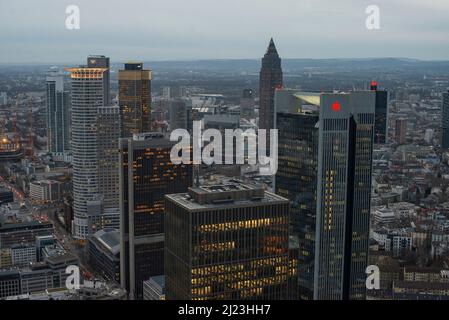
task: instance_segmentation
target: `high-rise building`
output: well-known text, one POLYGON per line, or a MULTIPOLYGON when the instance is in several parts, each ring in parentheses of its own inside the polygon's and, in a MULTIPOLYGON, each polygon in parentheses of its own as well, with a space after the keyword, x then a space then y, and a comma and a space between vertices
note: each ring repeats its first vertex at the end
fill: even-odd
POLYGON ((103 55, 90 55, 87 59, 87 67, 92 68, 104 68, 106 69, 103 74, 103 90, 104 98, 103 98, 105 107, 106 106, 111 105, 110 84, 110 58, 103 55))
POLYGON ((371 84, 371 90, 375 92, 376 96, 376 102, 375 125, 375 129, 374 142, 378 144, 385 144, 388 139, 388 91, 384 90, 378 90, 378 84, 374 80, 371 84))
MULTIPOLYGON (((118 106, 103 106, 97 108, 98 147, 99 192, 103 197, 103 205, 106 212, 107 210, 115 211, 118 217, 119 199, 119 159, 120 117, 120 111, 118 106)), ((120 226, 111 226, 117 228, 120 226)))
POLYGON ((164 275, 164 219, 165 209, 164 198, 165 194, 186 192, 192 181, 192 166, 188 164, 174 165, 170 159, 170 152, 175 143, 167 139, 161 133, 144 133, 128 138, 120 139, 120 202, 121 258, 121 284, 129 293, 131 299, 142 299, 143 291, 143 282, 154 276, 164 275))
POLYGON ((287 104, 276 106, 278 111, 276 119, 279 136, 278 170, 275 180, 275 189, 276 193, 289 199, 292 203, 291 216, 291 235, 298 238, 298 268, 299 296, 304 299, 364 299, 366 294, 366 269, 368 260, 371 190, 372 154, 375 120, 375 94, 371 91, 360 91, 348 93, 321 93, 293 92, 289 90, 292 99, 283 99, 287 104))
POLYGON ((262 66, 260 72, 260 89, 259 112, 259 129, 270 129, 274 128, 274 118, 275 114, 274 109, 274 100, 275 90, 282 87, 283 81, 283 75, 281 65, 281 61, 274 43, 273 39, 271 39, 266 52, 262 60, 262 66))
POLYGON ((396 119, 395 124, 395 137, 396 143, 400 144, 404 144, 406 143, 407 127, 407 120, 402 118, 400 119, 396 119))
POLYGON ((118 228, 119 221, 118 200, 118 145, 120 116, 118 107, 104 106, 104 82, 103 77, 108 69, 104 68, 96 68, 80 67, 66 69, 71 72, 72 96, 72 110, 71 114, 72 126, 73 183, 73 193, 74 219, 72 232, 76 238, 84 240, 88 236, 105 227, 113 227, 118 228))
POLYGON ((445 149, 449 149, 449 89, 448 91, 443 93, 442 96, 442 148, 445 149))
POLYGON ((97 128, 98 108, 104 106, 104 75, 107 70, 106 68, 96 68, 81 67, 67 69, 71 74, 71 91, 72 110, 71 114, 72 130, 73 179, 74 217, 74 224, 73 233, 76 238, 81 239, 85 239, 91 232, 89 229, 88 202, 95 200, 98 196, 99 191, 98 170, 98 145, 97 128))
POLYGON ((70 96, 68 91, 64 90, 64 82, 63 75, 56 71, 52 71, 46 78, 47 118, 47 144, 49 152, 60 155, 65 153, 70 150, 70 96))
POLYGON ((134 134, 143 133, 151 131, 151 70, 143 70, 143 63, 139 62, 130 62, 124 64, 124 70, 119 70, 118 78, 119 84, 119 101, 122 125, 121 123, 121 136, 125 138, 130 137, 134 134))
POLYGON ((265 191, 263 187, 233 179, 223 179, 217 182, 189 188, 188 193, 166 195, 166 217, 165 221, 166 233, 165 262, 166 300, 227 299, 284 299, 288 298, 289 260, 289 203, 287 199, 265 191))
POLYGON ((299 297, 304 300, 313 300, 314 271, 316 230, 317 186, 318 164, 318 128, 319 114, 293 113, 284 113, 277 113, 277 126, 280 130, 278 134, 278 157, 279 165, 275 180, 275 192, 291 201, 290 223, 291 235, 297 238, 299 247, 298 254, 298 265, 299 297))
POLYGON ((255 107, 255 102, 252 89, 244 89, 242 95, 240 102, 240 117, 248 120, 256 118, 255 117, 254 111, 255 107))

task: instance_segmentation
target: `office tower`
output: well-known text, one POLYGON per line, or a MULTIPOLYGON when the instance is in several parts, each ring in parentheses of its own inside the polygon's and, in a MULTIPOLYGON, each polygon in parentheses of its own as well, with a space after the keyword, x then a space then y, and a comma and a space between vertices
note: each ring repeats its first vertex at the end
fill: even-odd
POLYGON ((240 102, 240 117, 248 120, 256 118, 255 117, 254 113, 255 105, 255 101, 253 95, 253 90, 251 89, 244 89, 242 95, 240 102))
POLYGON ((72 104, 71 120, 72 124, 72 140, 73 174, 74 220, 73 236, 79 239, 85 239, 91 232, 89 227, 88 202, 95 200, 98 196, 99 189, 98 184, 98 166, 97 113, 98 107, 104 106, 104 82, 103 77, 107 69, 105 68, 94 68, 80 67, 66 69, 71 72, 72 104))
POLYGON ((443 93, 442 96, 442 147, 444 149, 449 149, 449 89, 448 91, 443 93))
POLYGON ((388 137, 388 91, 384 90, 378 90, 378 86, 377 82, 373 81, 371 85, 370 89, 375 92, 376 96, 376 104, 375 123, 375 127, 374 142, 378 144, 386 144, 388 137))
POLYGON ((124 64, 124 70, 119 70, 118 80, 119 82, 119 101, 122 123, 121 136, 125 138, 130 137, 134 134, 147 132, 151 131, 151 70, 143 70, 143 63, 137 62, 130 62, 124 64))
POLYGON ((259 129, 270 129, 274 128, 274 100, 275 90, 282 87, 283 81, 283 77, 281 65, 281 61, 274 43, 273 39, 271 39, 267 50, 262 60, 262 66, 260 72, 260 90, 259 113, 259 129))
POLYGON ((316 227, 316 197, 318 166, 318 129, 316 125, 319 120, 318 114, 293 113, 277 113, 277 126, 279 130, 278 143, 278 157, 279 165, 275 180, 275 192, 291 201, 290 221, 292 236, 297 238, 299 248, 298 253, 298 270, 299 298, 305 300, 313 299, 314 270, 316 227))
MULTIPOLYGON (((111 211, 112 215, 114 210, 118 219, 119 197, 119 179, 118 175, 119 167, 119 153, 120 123, 120 111, 118 106, 103 106, 97 109, 98 146, 99 189, 99 193, 103 196, 103 205, 105 211, 111 211)), ((114 226, 110 226, 118 229, 118 225, 114 226)))
POLYGON ((188 129, 188 122, 187 124, 188 118, 189 108, 188 108, 185 100, 178 99, 168 101, 169 111, 169 115, 170 123, 169 121, 170 131, 178 129, 188 129))
POLYGON ((104 105, 111 105, 110 86, 110 58, 103 55, 90 55, 87 59, 87 67, 92 68, 104 68, 106 69, 103 75, 103 92, 104 96, 103 101, 104 101, 104 105))
POLYGON ((401 144, 405 144, 406 142, 407 124, 407 120, 402 118, 400 119, 396 119, 395 126, 395 135, 396 143, 401 144))
POLYGON ((231 299, 285 299, 288 295, 288 245, 289 203, 287 199, 265 191, 262 187, 237 180, 224 178, 217 182, 189 188, 188 193, 166 195, 166 242, 165 255, 166 267, 165 271, 166 300, 231 299))
POLYGON ((52 71, 46 78, 47 118, 47 144, 49 152, 60 155, 70 150, 70 96, 68 91, 64 90, 64 84, 63 75, 56 71, 52 71))
POLYGON ((152 276, 164 275, 164 194, 186 192, 192 181, 192 166, 187 164, 174 165, 170 159, 170 152, 175 143, 171 142, 160 133, 145 133, 136 135, 131 138, 120 139, 120 183, 121 245, 121 284, 129 293, 131 299, 142 299, 143 291, 143 282, 147 280, 152 276))
POLYGON ((276 193, 287 198, 292 202, 291 221, 291 235, 298 238, 299 247, 298 256, 298 268, 299 296, 304 299, 364 299, 366 294, 365 282, 366 278, 365 270, 368 262, 370 209, 371 195, 371 172, 375 117, 375 94, 371 91, 359 91, 348 93, 308 93, 300 92, 292 93, 290 104, 276 106, 276 110, 281 110, 277 115, 276 120, 279 131, 279 164, 275 182, 276 193))

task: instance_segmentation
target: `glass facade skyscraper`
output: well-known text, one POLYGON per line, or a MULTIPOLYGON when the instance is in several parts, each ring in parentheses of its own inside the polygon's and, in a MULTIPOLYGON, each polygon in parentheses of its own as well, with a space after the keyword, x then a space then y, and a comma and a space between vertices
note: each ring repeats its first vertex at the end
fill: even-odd
POLYGON ((120 139, 120 198, 121 262, 121 284, 129 293, 131 299, 142 299, 143 291, 143 282, 148 280, 152 276, 164 275, 164 221, 165 207, 164 198, 165 194, 186 192, 188 188, 192 183, 192 166, 188 164, 174 165, 170 159, 171 149, 175 143, 168 140, 161 133, 144 133, 128 138, 120 139))
POLYGON ((58 154, 60 155, 70 150, 70 96, 68 91, 64 89, 64 82, 63 75, 56 71, 52 71, 46 78, 47 119, 47 138, 48 150, 53 154, 58 154))
POLYGON ((371 91, 358 91, 349 93, 313 93, 301 92, 291 93, 293 99, 282 99, 288 105, 278 105, 277 124, 279 131, 279 168, 275 181, 275 191, 291 200, 292 206, 291 232, 299 240, 298 275, 301 299, 364 299, 369 243, 369 226, 371 194, 372 153, 375 118, 375 93, 371 91))
POLYGON ((128 62, 130 63, 125 63, 124 70, 119 70, 118 78, 119 84, 119 103, 122 122, 121 127, 121 135, 123 138, 130 137, 134 134, 149 132, 151 131, 151 70, 143 70, 143 63, 137 62, 128 62))

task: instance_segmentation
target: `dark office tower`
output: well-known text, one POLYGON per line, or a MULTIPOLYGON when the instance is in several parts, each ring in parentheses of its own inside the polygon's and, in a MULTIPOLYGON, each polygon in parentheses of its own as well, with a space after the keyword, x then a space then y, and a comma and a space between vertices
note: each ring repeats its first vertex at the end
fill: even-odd
POLYGON ((371 192, 371 172, 375 117, 375 94, 371 91, 362 91, 347 93, 309 93, 280 90, 279 95, 284 91, 291 92, 291 99, 280 99, 288 105, 276 105, 276 110, 283 110, 277 114, 277 127, 279 131, 279 163, 275 181, 276 193, 292 200, 291 227, 292 236, 297 237, 299 244, 298 268, 299 294, 302 299, 364 299, 366 294, 365 282, 369 243, 369 227, 371 192))
POLYGON ((442 102, 442 148, 445 149, 449 149, 449 89, 448 92, 443 93, 442 96, 443 97, 442 102))
POLYGON ((262 66, 260 72, 260 90, 259 113, 259 129, 270 129, 274 128, 274 100, 275 90, 281 88, 283 83, 283 75, 281 65, 281 60, 276 49, 273 39, 271 39, 267 50, 262 60, 262 66))
POLYGON ((48 149, 52 154, 61 155, 70 150, 70 96, 68 91, 64 89, 64 84, 63 75, 57 71, 53 71, 47 75, 46 79, 47 115, 47 129, 48 149))
POLYGON ((151 70, 143 70, 143 63, 128 62, 124 66, 124 70, 119 70, 118 80, 119 82, 119 101, 122 123, 121 134, 123 138, 130 137, 134 134, 149 132, 151 131, 151 70))
POLYGON ((278 157, 279 165, 275 181, 276 193, 291 200, 290 216, 291 234, 298 240, 298 286, 299 298, 303 300, 313 300, 314 273, 316 214, 316 198, 318 159, 318 129, 316 125, 320 116, 316 114, 299 114, 277 113, 277 125, 279 129, 279 142, 278 157))
POLYGON ((244 89, 240 103, 240 117, 248 120, 253 119, 255 118, 254 113, 255 106, 255 102, 252 89, 244 89))
POLYGON ((382 90, 378 90, 378 84, 374 80, 371 84, 371 90, 376 93, 376 98, 375 129, 374 142, 378 144, 386 144, 388 137, 388 91, 382 90))
POLYGON ((406 142, 407 125, 407 121, 408 120, 400 118, 402 119, 397 119, 395 122, 395 137, 396 143, 401 144, 405 144, 406 142))
POLYGON ((166 299, 171 300, 230 299, 267 300, 288 298, 289 258, 288 244, 289 204, 287 199, 265 191, 262 187, 232 179, 224 179, 216 183, 190 188, 188 193, 166 195, 166 246, 165 250, 166 272, 166 299))
POLYGON ((104 105, 107 106, 111 105, 110 86, 110 58, 103 55, 92 55, 87 58, 87 66, 90 68, 103 68, 107 69, 104 73, 103 79, 104 105))
POLYGON ((164 194, 186 192, 192 181, 192 166, 183 164, 175 165, 170 161, 171 147, 175 145, 158 132, 135 135, 131 138, 120 139, 120 194, 121 266, 121 285, 128 290, 131 299, 142 299, 143 289, 143 282, 153 276, 164 275, 164 194))

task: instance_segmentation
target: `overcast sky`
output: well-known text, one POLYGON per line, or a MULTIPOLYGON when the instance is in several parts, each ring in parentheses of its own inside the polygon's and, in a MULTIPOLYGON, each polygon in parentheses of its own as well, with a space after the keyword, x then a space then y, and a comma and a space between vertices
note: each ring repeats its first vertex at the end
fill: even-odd
POLYGON ((110 56, 112 61, 119 62, 126 60, 175 60, 241 58, 258 58, 263 55, 270 37, 274 38, 281 58, 343 58, 398 57, 449 60, 449 0, 128 0, 0 0, 0 63, 83 63, 87 54, 104 54, 110 56), (80 7, 80 30, 67 30, 65 26, 65 7, 72 4, 80 7), (373 4, 380 7, 380 30, 370 31, 365 28, 366 7, 373 4))

